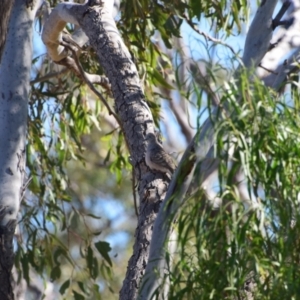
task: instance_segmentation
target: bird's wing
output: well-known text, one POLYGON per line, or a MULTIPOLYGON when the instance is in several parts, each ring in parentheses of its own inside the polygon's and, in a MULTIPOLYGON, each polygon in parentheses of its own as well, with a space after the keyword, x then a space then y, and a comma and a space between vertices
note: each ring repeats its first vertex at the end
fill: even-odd
POLYGON ((160 151, 154 151, 156 152, 152 155, 151 155, 150 159, 153 163, 169 170, 173 173, 176 167, 173 160, 165 151, 162 147, 158 150, 160 151))

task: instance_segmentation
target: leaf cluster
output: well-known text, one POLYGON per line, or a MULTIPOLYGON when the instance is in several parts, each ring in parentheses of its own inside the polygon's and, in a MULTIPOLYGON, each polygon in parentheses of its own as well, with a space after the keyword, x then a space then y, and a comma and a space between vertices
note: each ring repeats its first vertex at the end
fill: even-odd
POLYGON ((257 80, 250 82, 248 73, 242 73, 238 81, 228 83, 229 88, 224 91, 223 102, 229 110, 220 109, 219 117, 215 124, 217 135, 216 155, 220 160, 218 176, 212 184, 223 205, 217 209, 208 203, 207 195, 200 190, 191 197, 181 211, 176 228, 178 233, 178 248, 175 255, 169 257, 170 266, 169 277, 171 284, 170 299, 247 299, 250 295, 255 299, 297 299, 299 294, 298 279, 300 275, 299 260, 299 234, 300 226, 299 201, 300 189, 298 172, 300 164, 299 129, 300 122, 298 106, 298 96, 294 93, 291 99, 277 96, 257 80), (246 175, 242 181, 237 181, 235 176, 240 169, 246 175), (238 191, 242 185, 247 194, 246 198, 238 191))

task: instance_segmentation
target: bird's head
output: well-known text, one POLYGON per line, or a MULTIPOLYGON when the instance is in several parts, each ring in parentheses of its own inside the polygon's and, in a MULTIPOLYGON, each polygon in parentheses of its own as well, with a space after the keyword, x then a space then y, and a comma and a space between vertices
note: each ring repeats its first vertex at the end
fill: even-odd
POLYGON ((155 142, 156 142, 156 137, 154 133, 148 133, 146 136, 146 140, 148 143, 155 142))

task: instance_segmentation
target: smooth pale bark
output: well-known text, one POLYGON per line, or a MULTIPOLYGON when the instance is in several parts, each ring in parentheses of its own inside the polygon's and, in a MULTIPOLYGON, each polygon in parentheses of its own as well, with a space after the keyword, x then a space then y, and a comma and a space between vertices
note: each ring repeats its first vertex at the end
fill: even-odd
POLYGON ((17 220, 17 216, 23 191, 23 182, 25 175, 25 151, 26 139, 27 109, 32 53, 32 44, 33 22, 37 9, 39 5, 39 1, 32 2, 30 8, 25 4, 31 1, 15 0, 11 14, 7 36, 0 67, 0 245, 0 299, 14 299, 11 282, 11 272, 13 264, 13 246, 12 242, 17 220))
POLYGON ((300 23, 300 0, 290 0, 291 5, 290 5, 284 18, 288 25, 278 28, 271 41, 274 46, 264 57, 261 64, 265 69, 259 67, 257 71, 259 77, 263 80, 266 85, 271 87, 276 90, 279 90, 287 79, 288 75, 299 71, 300 54, 300 33, 299 29, 300 23))
POLYGON ((273 32, 273 20, 272 18, 274 10, 278 1, 276 0, 262 0, 260 6, 257 11, 247 34, 244 50, 243 59, 244 66, 248 68, 251 67, 255 67, 259 64, 269 48, 273 32))
POLYGON ((62 31, 68 22, 78 26, 77 20, 70 14, 69 10, 72 6, 77 4, 69 3, 61 3, 54 8, 51 13, 51 17, 49 17, 44 25, 42 36, 42 40, 47 47, 48 54, 53 61, 59 61, 68 56, 68 52, 66 51, 64 46, 60 45, 61 40, 62 42, 63 33, 62 31))

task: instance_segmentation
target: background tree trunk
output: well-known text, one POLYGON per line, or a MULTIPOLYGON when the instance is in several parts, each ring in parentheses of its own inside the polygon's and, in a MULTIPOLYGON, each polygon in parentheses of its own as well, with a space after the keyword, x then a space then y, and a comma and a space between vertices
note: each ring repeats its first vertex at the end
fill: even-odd
MULTIPOLYGON (((25 156, 26 134, 27 110, 32 53, 32 38, 33 22, 38 5, 38 1, 31 7, 26 7, 26 1, 22 0, 16 0, 13 4, 13 0, 8 6, 3 19, 1 19, 1 29, 3 29, 0 42, 0 51, 3 51, 0 68, 0 154, 0 254, 0 298, 4 300, 9 299, 14 299, 12 284, 12 276, 11 272, 14 260, 13 249, 13 240, 20 203, 23 193, 23 183, 25 176, 25 156), (7 21, 12 3, 13 5, 11 15, 7 37, 6 36, 7 21), (1 47, 6 40, 4 49, 1 47)), ((8 1, 4 1, 3 5, 7 5, 8 1)))

